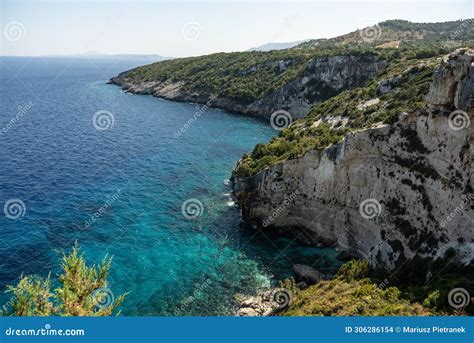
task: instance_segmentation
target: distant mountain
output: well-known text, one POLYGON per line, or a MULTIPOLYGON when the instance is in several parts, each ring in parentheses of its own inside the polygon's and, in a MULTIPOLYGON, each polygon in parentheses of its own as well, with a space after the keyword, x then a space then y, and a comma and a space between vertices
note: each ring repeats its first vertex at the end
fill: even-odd
POLYGON ((290 42, 274 43, 270 43, 264 44, 260 46, 249 49, 246 51, 263 51, 280 50, 294 47, 298 45, 306 42, 310 40, 299 40, 301 41, 290 42))
POLYGON ((110 54, 98 52, 87 52, 83 53, 70 55, 50 55, 46 57, 66 57, 83 58, 106 59, 111 59, 132 60, 141 60, 153 62, 167 60, 172 59, 172 57, 165 57, 160 55, 154 54, 110 54))

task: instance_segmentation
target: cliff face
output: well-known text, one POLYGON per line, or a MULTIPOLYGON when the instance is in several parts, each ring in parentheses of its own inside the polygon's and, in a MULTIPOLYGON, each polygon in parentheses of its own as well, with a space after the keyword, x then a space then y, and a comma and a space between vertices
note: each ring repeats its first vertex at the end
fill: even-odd
MULTIPOLYGON (((207 90, 187 89, 186 80, 141 82, 137 83, 127 77, 131 71, 124 72, 113 78, 108 82, 122 86, 123 91, 139 94, 146 94, 170 100, 188 102, 205 103, 209 106, 246 114, 268 117, 274 112, 280 110, 285 110, 291 113, 293 119, 302 118, 308 113, 312 106, 333 96, 344 90, 359 86, 386 67, 386 62, 373 55, 362 55, 352 56, 342 55, 340 56, 320 57, 306 63, 303 73, 276 90, 258 99, 249 102, 234 98, 209 93, 207 90)), ((271 68, 283 72, 292 64, 297 62, 288 59, 266 65, 256 65, 249 69, 240 72, 244 74, 252 73, 261 68, 271 68)))
POLYGON ((472 263, 474 256, 474 195, 472 187, 474 180, 472 163, 474 71, 474 52, 463 49, 445 57, 434 74, 434 79, 427 97, 428 108, 411 113, 404 113, 394 125, 384 125, 348 134, 341 143, 322 150, 313 150, 298 158, 275 165, 247 178, 234 178, 234 188, 245 221, 274 230, 283 231, 310 242, 334 246, 350 254, 369 260, 372 265, 379 265, 392 269, 415 256, 434 260, 447 258, 458 264, 472 263))

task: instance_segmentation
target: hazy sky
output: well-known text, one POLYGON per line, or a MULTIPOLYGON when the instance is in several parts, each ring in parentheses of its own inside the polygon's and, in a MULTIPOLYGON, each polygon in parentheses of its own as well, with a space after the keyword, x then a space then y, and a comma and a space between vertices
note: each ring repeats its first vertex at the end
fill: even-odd
POLYGON ((207 54, 212 52, 245 50, 265 43, 293 41, 311 38, 327 38, 346 33, 388 19, 405 19, 417 22, 431 22, 464 19, 473 17, 473 0, 452 0, 344 1, 266 1, 262 0, 246 1, 205 1, 85 0, 48 0, 0 0, 0 25, 2 30, 0 55, 29 55, 72 54, 94 51, 113 53, 157 54, 176 57, 207 54))

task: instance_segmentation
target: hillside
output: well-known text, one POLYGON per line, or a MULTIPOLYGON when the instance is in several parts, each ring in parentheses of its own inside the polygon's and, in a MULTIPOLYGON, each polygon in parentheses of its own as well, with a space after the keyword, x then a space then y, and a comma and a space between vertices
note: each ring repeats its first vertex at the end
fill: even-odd
POLYGON ((408 47, 414 44, 429 47, 444 42, 450 42, 451 45, 461 45, 467 42, 474 40, 474 30, 473 19, 434 23, 415 23, 404 20, 390 20, 379 23, 375 25, 363 28, 344 35, 329 39, 315 39, 301 44, 297 47, 303 49, 319 48, 321 46, 332 45, 369 44, 380 47, 391 42, 398 42, 393 46, 408 47))
POLYGON ((412 56, 401 59, 389 64, 385 70, 369 81, 364 86, 342 92, 319 105, 313 107, 304 120, 294 122, 292 126, 280 132, 279 137, 275 137, 267 144, 258 144, 250 155, 245 155, 239 164, 234 175, 239 177, 252 175, 273 164, 300 156, 312 149, 317 148, 322 149, 331 144, 340 142, 347 133, 380 124, 395 123, 403 112, 409 112, 426 106, 425 96, 428 92, 434 68, 443 55, 437 55, 428 58, 412 56))
POLYGON ((463 48, 441 57, 403 59, 391 64, 378 76, 362 87, 344 92, 313 108, 307 118, 295 122, 267 144, 258 144, 250 155, 245 155, 238 164, 233 175, 234 189, 245 221, 266 229, 292 235, 307 243, 336 246, 350 255, 368 260, 372 266, 382 266, 392 271, 414 260, 421 279, 437 273, 433 269, 433 261, 444 264, 468 265, 473 263, 472 243, 474 235, 471 219, 473 207, 472 140, 473 75, 474 49, 463 48))
POLYGON ((305 117, 313 107, 345 90, 362 86, 374 76, 383 71, 387 65, 400 60, 415 58, 427 58, 447 53, 455 47, 465 44, 465 40, 473 36, 474 29, 469 21, 426 24, 418 24, 397 20, 380 23, 375 33, 376 39, 370 39, 373 28, 368 28, 327 40, 315 40, 301 44, 295 48, 265 52, 257 51, 222 53, 158 62, 126 71, 111 79, 110 83, 119 84, 125 91, 140 94, 149 94, 170 100, 205 103, 209 106, 247 114, 268 117, 274 112, 280 110, 288 111, 294 119, 305 117), (401 40, 395 44, 391 44, 392 40, 401 40))

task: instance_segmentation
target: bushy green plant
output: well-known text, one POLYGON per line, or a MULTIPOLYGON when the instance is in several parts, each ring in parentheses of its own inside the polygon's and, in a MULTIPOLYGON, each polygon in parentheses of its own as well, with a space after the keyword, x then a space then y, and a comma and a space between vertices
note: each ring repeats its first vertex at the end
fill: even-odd
POLYGON ((353 260, 342 265, 334 279, 330 280, 324 280, 304 290, 294 292, 293 302, 284 315, 293 316, 390 316, 433 315, 432 311, 418 303, 402 296, 402 292, 396 287, 385 287, 377 283, 369 277, 371 271, 367 261, 359 260, 353 260))
POLYGON ((336 279, 343 280, 349 282, 366 278, 369 276, 370 268, 368 262, 364 260, 351 260, 341 266, 336 275, 336 279))
POLYGON ((52 283, 50 276, 43 278, 35 276, 22 276, 17 286, 8 286, 7 292, 12 292, 11 309, 7 309, 7 314, 17 316, 48 316, 52 315, 65 316, 111 316, 124 300, 125 294, 119 296, 115 298, 112 292, 107 286, 107 277, 111 266, 112 258, 105 257, 99 265, 87 266, 82 253, 76 244, 69 255, 63 254, 61 266, 62 270, 57 279, 59 287, 51 291, 52 283))
POLYGON ((423 306, 430 308, 436 308, 438 305, 439 300, 440 296, 441 295, 439 290, 435 290, 429 294, 423 302, 423 306))
POLYGON ((348 282, 338 279, 323 281, 317 284, 297 293, 291 305, 284 315, 289 316, 400 316, 431 315, 430 310, 417 303, 413 303, 400 297, 400 291, 395 287, 391 287, 387 289, 383 289, 372 283, 367 279, 356 281, 348 282))

